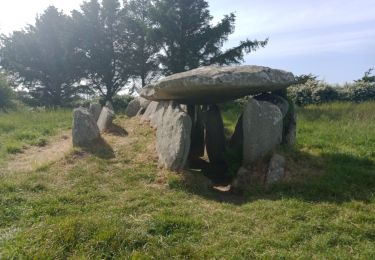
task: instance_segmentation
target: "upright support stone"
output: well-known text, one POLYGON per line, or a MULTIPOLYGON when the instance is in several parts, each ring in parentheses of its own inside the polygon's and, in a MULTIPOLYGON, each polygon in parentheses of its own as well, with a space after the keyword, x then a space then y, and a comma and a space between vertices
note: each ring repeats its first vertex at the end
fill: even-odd
POLYGON ((159 166, 163 167, 169 170, 179 170, 184 168, 187 160, 190 148, 190 138, 192 122, 188 114, 182 111, 178 104, 171 102, 165 111, 156 132, 156 147, 159 159, 159 166))
POLYGON ((287 116, 286 120, 284 120, 284 124, 283 140, 283 144, 290 147, 294 146, 296 144, 297 126, 297 115, 295 110, 294 107, 292 107, 289 112, 287 116))
POLYGON ((138 98, 134 98, 128 105, 125 111, 126 116, 131 117, 129 118, 136 116, 141 108, 140 102, 138 98))
POLYGON ((102 108, 100 104, 96 103, 92 103, 91 105, 90 103, 89 111, 93 117, 95 121, 96 123, 100 115, 102 108))
POLYGON ((150 121, 152 115, 156 112, 158 104, 158 102, 153 101, 148 105, 146 110, 142 116, 141 120, 142 122, 146 122, 150 121))
POLYGON ((229 143, 229 147, 232 149, 242 149, 243 145, 243 138, 244 140, 243 133, 243 113, 242 113, 237 122, 236 127, 235 125, 235 130, 231 138, 229 143))
POLYGON ((204 140, 204 127, 202 119, 202 112, 200 106, 189 105, 188 104, 187 109, 189 115, 192 120, 191 142, 190 152, 189 153, 189 158, 190 160, 194 160, 204 156, 205 141, 204 140))
POLYGON ((252 163, 265 155, 281 143, 282 139, 283 123, 283 115, 278 107, 266 101, 258 101, 254 99, 250 99, 245 109, 243 119, 243 132, 244 136, 243 155, 243 165, 246 166, 252 163))
MULTIPOLYGON (((254 97, 254 98, 259 101, 266 101, 271 103, 279 107, 280 111, 282 112, 283 118, 286 116, 290 108, 289 103, 286 99, 280 96, 274 94, 264 93, 262 94, 254 97)), ((279 92, 283 93, 280 91, 279 91, 279 92)))
POLYGON ((216 105, 210 105, 208 110, 206 113, 205 123, 206 133, 205 137, 206 147, 207 152, 210 162, 216 164, 225 164, 224 154, 225 150, 225 139, 224 126, 219 107, 216 105))
POLYGON ((101 132, 108 130, 108 129, 112 124, 112 122, 115 117, 115 113, 110 109, 106 106, 104 106, 98 119, 97 124, 100 131, 101 132))
POLYGON ((73 146, 78 147, 87 147, 91 145, 100 138, 100 133, 96 122, 91 114, 87 109, 81 107, 74 110, 73 115, 73 121, 72 134, 73 146))

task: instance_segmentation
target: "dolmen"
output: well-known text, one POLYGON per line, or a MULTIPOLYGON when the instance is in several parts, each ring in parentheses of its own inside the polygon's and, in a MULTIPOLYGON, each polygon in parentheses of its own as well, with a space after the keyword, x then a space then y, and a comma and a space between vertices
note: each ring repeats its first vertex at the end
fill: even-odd
POLYGON ((246 182, 258 180, 263 183, 272 183, 281 179, 285 174, 285 158, 274 151, 281 144, 292 146, 295 142, 296 134, 296 117, 292 104, 286 99, 286 88, 296 83, 296 79, 292 73, 281 70, 258 66, 207 66, 185 72, 171 75, 145 87, 140 94, 141 98, 150 101, 141 118, 142 122, 150 122, 151 126, 156 128, 156 144, 159 160, 159 165, 170 170, 179 170, 183 169, 196 160, 203 157, 206 152, 210 163, 217 165, 217 169, 226 169, 227 164, 226 155, 230 150, 237 150, 241 157, 242 166, 237 171, 237 175, 231 184, 238 189, 246 182), (236 125, 234 134, 228 142, 225 137, 225 131, 222 117, 218 104, 247 96, 247 103, 236 125))
POLYGON ((90 147, 99 141, 101 137, 100 133, 108 130, 112 125, 115 114, 113 110, 113 106, 111 102, 107 102, 103 108, 100 104, 95 103, 91 104, 89 108, 80 107, 73 110, 73 119, 72 136, 73 146, 85 148, 90 147))

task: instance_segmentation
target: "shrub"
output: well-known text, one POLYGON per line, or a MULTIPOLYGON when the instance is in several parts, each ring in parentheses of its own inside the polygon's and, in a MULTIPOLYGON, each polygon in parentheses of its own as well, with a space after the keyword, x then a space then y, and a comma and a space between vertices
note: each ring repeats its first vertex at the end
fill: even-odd
POLYGON ((353 84, 348 85, 346 86, 344 91, 344 95, 343 95, 346 100, 354 102, 361 102, 375 100, 375 83, 368 82, 364 81, 358 81, 353 84))
POLYGON ((318 104, 330 102, 338 100, 339 95, 337 89, 333 87, 322 81, 317 80, 313 79, 309 79, 305 84, 301 84, 293 86, 288 89, 288 95, 291 100, 296 104, 300 106, 311 104, 318 104))
POLYGON ((9 85, 4 75, 0 73, 0 110, 6 111, 11 108, 14 107, 14 95, 13 91, 9 85))

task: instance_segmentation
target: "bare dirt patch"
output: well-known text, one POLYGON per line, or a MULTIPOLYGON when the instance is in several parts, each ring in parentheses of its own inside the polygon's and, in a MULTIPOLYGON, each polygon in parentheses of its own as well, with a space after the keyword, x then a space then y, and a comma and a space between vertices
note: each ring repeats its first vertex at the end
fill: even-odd
POLYGON ((72 144, 71 135, 68 131, 62 133, 51 140, 49 142, 46 146, 42 147, 32 147, 23 151, 23 153, 12 156, 2 168, 0 171, 8 172, 20 172, 31 171, 50 163, 60 160, 72 150, 72 144))

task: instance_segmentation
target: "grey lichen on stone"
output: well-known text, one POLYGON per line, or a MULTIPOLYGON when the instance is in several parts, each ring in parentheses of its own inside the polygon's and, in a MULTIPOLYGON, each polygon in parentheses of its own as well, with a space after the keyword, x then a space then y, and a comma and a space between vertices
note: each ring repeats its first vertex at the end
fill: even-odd
POLYGON ((129 103, 125 111, 125 115, 129 117, 130 118, 136 116, 141 108, 140 102, 138 98, 136 98, 129 102, 129 103))
POLYGON ((87 109, 81 107, 73 110, 73 121, 72 134, 73 146, 78 147, 88 147, 97 141, 100 137, 100 133, 96 122, 91 114, 87 109))
POLYGON ((156 147, 159 159, 159 166, 169 170, 179 170, 184 168, 187 160, 190 148, 190 138, 192 123, 191 119, 188 114, 182 111, 178 104, 170 103, 166 109, 158 126, 156 133, 156 147))
POLYGON ((278 107, 266 101, 258 101, 254 99, 250 99, 245 109, 243 116, 243 133, 244 137, 243 148, 243 165, 245 166, 264 156, 282 142, 283 120, 283 115, 278 107))
POLYGON ((89 111, 93 117, 95 121, 96 123, 100 115, 102 108, 102 106, 98 103, 91 103, 89 109, 89 111))
POLYGON ((102 132, 103 132, 109 129, 109 128, 112 124, 113 119, 115 118, 115 114, 113 110, 112 110, 106 106, 105 105, 102 109, 101 113, 97 122, 98 127, 101 133, 102 132))
POLYGON ((271 159, 269 164, 269 168, 267 174, 266 180, 266 184, 271 184, 279 181, 284 177, 285 173, 285 165, 286 161, 284 157, 278 154, 274 154, 271 159))

